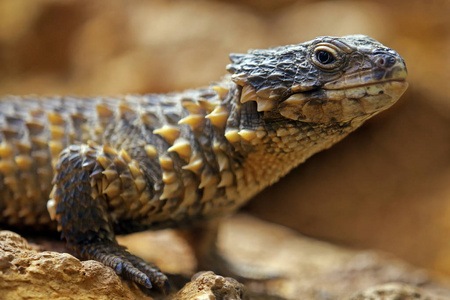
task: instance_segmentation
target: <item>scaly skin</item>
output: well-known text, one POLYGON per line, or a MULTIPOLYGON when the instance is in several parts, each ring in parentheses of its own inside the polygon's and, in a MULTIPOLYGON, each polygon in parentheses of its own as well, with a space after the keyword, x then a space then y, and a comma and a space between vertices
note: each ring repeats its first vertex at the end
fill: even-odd
POLYGON ((168 280, 156 267, 129 253, 116 243, 115 234, 151 229, 181 226, 233 212, 254 195, 315 153, 329 147, 357 128, 367 119, 394 104, 406 89, 406 68, 402 59, 396 52, 365 36, 349 36, 341 38, 321 37, 302 44, 229 55, 232 62, 226 69, 232 74, 210 87, 166 95, 132 95, 114 98, 100 97, 92 98, 62 97, 47 98, 29 97, 6 97, 0 100, 0 195, 1 223, 18 226, 52 226, 52 218, 70 247, 74 249, 84 258, 99 260, 126 277, 149 288, 153 285, 163 288, 168 280), (50 216, 45 209, 45 202, 50 198, 47 205, 50 216))

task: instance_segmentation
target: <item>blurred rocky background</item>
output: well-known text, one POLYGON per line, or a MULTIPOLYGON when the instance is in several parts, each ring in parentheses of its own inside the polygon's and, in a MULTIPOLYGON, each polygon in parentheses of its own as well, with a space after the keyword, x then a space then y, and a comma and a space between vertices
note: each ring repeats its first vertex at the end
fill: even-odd
POLYGON ((142 93, 167 92, 206 85, 224 75, 229 53, 305 41, 320 35, 342 35, 359 33, 371 36, 400 53, 407 63, 410 87, 402 99, 394 107, 366 123, 364 127, 330 150, 318 154, 257 197, 245 208, 247 212, 271 222, 284 225, 311 237, 358 249, 376 249, 396 255, 412 264, 440 274, 450 275, 450 6, 449 0, 362 0, 358 1, 226 0, 138 0, 134 1, 118 0, 1 0, 0 5, 0 94, 47 94, 108 95, 120 93, 142 93))

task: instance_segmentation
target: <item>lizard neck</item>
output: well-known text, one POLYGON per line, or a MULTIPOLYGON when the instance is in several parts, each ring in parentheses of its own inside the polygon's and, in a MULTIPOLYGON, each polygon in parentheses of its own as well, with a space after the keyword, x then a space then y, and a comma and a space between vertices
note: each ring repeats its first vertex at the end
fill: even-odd
POLYGON ((220 105, 224 106, 230 112, 223 131, 224 137, 232 146, 234 151, 244 158, 241 165, 241 170, 235 172, 238 177, 242 172, 242 178, 236 178, 244 182, 245 186, 239 189, 241 194, 240 196, 244 201, 250 198, 263 189, 277 181, 295 167, 317 152, 329 147, 343 138, 352 130, 350 124, 335 124, 311 123, 289 120, 271 112, 258 112, 256 102, 252 101, 240 103, 242 87, 232 83, 228 93, 223 99, 220 105))

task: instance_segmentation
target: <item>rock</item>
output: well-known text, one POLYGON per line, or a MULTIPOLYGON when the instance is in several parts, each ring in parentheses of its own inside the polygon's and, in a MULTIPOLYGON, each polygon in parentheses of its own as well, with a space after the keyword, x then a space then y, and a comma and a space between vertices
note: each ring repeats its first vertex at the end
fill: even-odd
POLYGON ((249 299, 247 295, 245 286, 234 279, 219 276, 210 271, 194 275, 193 279, 182 289, 181 289, 173 299, 174 300, 226 300, 228 299, 239 300, 249 299))
POLYGON ((69 254, 46 251, 42 252, 35 250, 28 245, 27 241, 15 233, 8 231, 0 231, 0 299, 127 299, 153 299, 144 295, 137 287, 127 283, 124 284, 112 269, 92 260, 86 261, 81 261, 69 254))
POLYGON ((272 295, 285 299, 319 300, 340 299, 346 299, 357 292, 386 283, 399 283, 411 286, 419 286, 424 293, 434 293, 445 299, 450 299, 450 285, 441 282, 423 269, 416 268, 390 255, 374 251, 353 250, 305 237, 294 231, 281 226, 265 222, 255 218, 240 214, 220 224, 218 247, 234 272, 248 278, 255 278, 242 281, 252 294, 272 295))
MULTIPOLYGON (((148 232, 131 235, 121 239, 124 244, 130 246, 129 251, 136 254, 150 252, 149 261, 157 262, 163 271, 170 270, 170 273, 184 275, 184 277, 171 277, 173 287, 185 285, 177 294, 165 296, 154 293, 150 295, 156 299, 174 299, 178 300, 199 299, 254 299, 288 299, 319 300, 342 299, 360 300, 375 294, 378 288, 372 288, 387 283, 397 283, 394 287, 381 289, 386 295, 405 294, 418 290, 420 296, 435 295, 445 299, 450 299, 450 286, 439 281, 424 270, 416 268, 391 256, 373 251, 352 250, 305 237, 292 230, 245 215, 241 214, 227 220, 220 225, 218 247, 229 267, 244 284, 238 283, 235 279, 222 277, 211 272, 200 273, 192 277, 192 281, 186 284, 186 276, 190 276, 195 265, 191 252, 174 231, 148 232)), ((0 289, 7 299, 14 299, 26 297, 37 299, 75 297, 79 299, 153 299, 146 295, 133 284, 117 276, 112 269, 94 261, 81 261, 69 254, 35 250, 20 235, 7 231, 0 231, 0 289)), ((58 243, 43 243, 37 239, 33 239, 42 248, 51 249, 52 245, 60 247, 58 243)))
POLYGON ((361 292, 354 295, 348 300, 443 300, 444 298, 428 293, 419 288, 408 285, 402 284, 397 284, 387 284, 373 287, 361 292))

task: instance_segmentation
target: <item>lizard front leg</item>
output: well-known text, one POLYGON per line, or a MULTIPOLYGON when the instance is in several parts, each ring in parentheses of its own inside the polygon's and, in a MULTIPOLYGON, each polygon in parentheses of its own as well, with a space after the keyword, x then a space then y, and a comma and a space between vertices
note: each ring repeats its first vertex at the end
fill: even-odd
POLYGON ((132 166, 133 162, 124 151, 118 152, 106 146, 101 147, 96 145, 72 145, 65 149, 61 154, 55 168, 54 186, 48 206, 52 218, 57 220, 59 229, 66 240, 69 247, 73 249, 84 259, 94 259, 114 269, 116 273, 148 288, 154 285, 163 290, 167 288, 168 282, 167 277, 155 266, 127 252, 125 247, 119 245, 116 240, 114 230, 114 224, 118 222, 114 204, 118 197, 132 197, 144 191, 146 187, 145 183, 139 183, 139 178, 134 178, 133 174, 137 176, 132 166))

